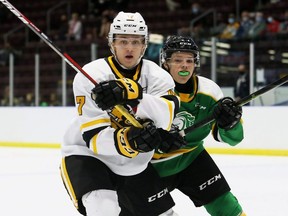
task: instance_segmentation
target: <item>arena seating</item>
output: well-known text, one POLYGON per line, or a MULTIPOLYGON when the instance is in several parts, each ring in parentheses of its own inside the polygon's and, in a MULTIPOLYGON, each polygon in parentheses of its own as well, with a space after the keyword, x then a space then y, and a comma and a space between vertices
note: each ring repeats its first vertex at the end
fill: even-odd
MULTIPOLYGON (((20 29, 7 38, 14 48, 20 50, 22 54, 16 61, 14 78, 15 77, 15 97, 25 97, 26 94, 34 91, 34 75, 35 53, 40 53, 40 79, 41 99, 48 101, 50 93, 59 92, 59 82, 61 79, 61 67, 62 60, 53 50, 44 43, 30 30, 10 12, 9 11, 6 21, 0 24, 0 50, 4 45, 3 35, 13 29, 19 27, 20 29)), ((143 15, 149 27, 149 32, 154 33, 161 34, 165 36, 177 33, 177 28, 189 25, 189 8, 183 8, 173 11, 169 11, 164 0, 147 0, 143 1, 137 0, 131 2, 126 11, 139 12, 143 15)), ((78 42, 72 41, 53 41, 60 49, 66 52, 78 63, 82 66, 91 60, 90 51, 90 46, 92 42, 97 44, 97 58, 106 56, 110 54, 106 38, 90 41, 84 39, 78 42)), ((282 64, 277 58, 273 61, 270 60, 267 51, 272 48, 280 52, 288 51, 288 39, 284 37, 273 40, 268 40, 264 38, 257 41, 256 50, 256 64, 260 65, 269 69, 278 68, 276 72, 280 74, 286 73, 285 69, 286 65, 282 64)), ((17 8, 35 24, 40 29, 46 33, 47 27, 46 13, 51 8, 60 2, 55 0, 43 1, 31 1, 13 0, 12 4, 17 8)), ((229 65, 229 67, 235 67, 238 61, 250 62, 247 56, 250 41, 231 41, 231 50, 237 52, 244 52, 244 59, 235 55, 235 59, 227 58, 223 58, 222 61, 230 63, 236 59, 235 63, 229 65)), ((235 3, 230 1, 224 0, 217 1, 209 0, 210 1, 198 0, 205 8, 212 8, 224 14, 235 11, 235 3)), ((70 0, 71 12, 76 11, 87 17, 89 1, 75 0, 70 0)), ((0 66, 0 100, 3 96, 3 90, 9 83, 9 66, 0 66)), ((279 4, 268 4, 261 9, 265 13, 272 11, 276 14, 283 12, 282 9, 288 6, 284 1, 280 1, 279 4)), ((60 15, 66 12, 66 8, 60 8, 53 13, 51 21, 51 35, 47 35, 53 38, 53 25, 57 25, 57 19, 59 19, 60 15)), ((219 83, 222 87, 231 85, 231 81, 232 73, 219 73, 219 83)), ((205 76, 210 76, 210 65, 204 61, 201 66, 201 73, 205 76)), ((76 72, 68 65, 68 79, 70 83, 76 72)), ((93 22, 84 22, 84 28, 93 28, 93 22)), ((241 1, 243 8, 249 7, 249 1, 241 1)), ((72 88, 70 85, 66 88, 72 88)))

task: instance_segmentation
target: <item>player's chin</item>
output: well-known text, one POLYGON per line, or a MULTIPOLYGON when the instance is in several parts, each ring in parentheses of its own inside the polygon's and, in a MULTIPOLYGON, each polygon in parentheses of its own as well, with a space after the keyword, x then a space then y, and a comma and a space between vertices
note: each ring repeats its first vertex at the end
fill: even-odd
POLYGON ((190 78, 190 76, 183 77, 181 76, 177 76, 176 80, 174 77, 174 79, 175 81, 180 84, 185 84, 190 78))
POLYGON ((137 60, 134 58, 125 58, 123 62, 123 65, 128 68, 134 67, 137 63, 137 60))

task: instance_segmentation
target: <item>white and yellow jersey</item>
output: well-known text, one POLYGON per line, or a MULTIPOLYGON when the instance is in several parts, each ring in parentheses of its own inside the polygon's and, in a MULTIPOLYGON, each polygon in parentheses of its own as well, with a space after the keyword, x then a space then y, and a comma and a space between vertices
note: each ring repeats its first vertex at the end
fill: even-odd
MULTIPOLYGON (((143 171, 147 166, 153 155, 154 151, 143 153, 139 153, 136 157, 130 158, 123 156, 118 153, 114 143, 114 129, 111 124, 111 119, 107 112, 101 110, 91 98, 91 91, 95 85, 82 74, 78 73, 75 77, 73 83, 73 90, 76 107, 78 115, 72 121, 64 136, 62 147, 62 156, 65 157, 71 155, 84 155, 97 158, 107 165, 115 173, 121 175, 134 175, 143 171)), ((179 103, 178 98, 174 96, 174 100, 170 100, 163 96, 169 95, 174 89, 174 81, 168 73, 153 62, 148 60, 142 60, 133 73, 130 78, 139 83, 143 89, 143 97, 137 107, 135 115, 142 119, 152 119, 157 127, 169 130, 173 121, 175 108, 178 109, 179 103)), ((104 81, 117 79, 125 77, 128 77, 127 70, 121 68, 112 57, 95 60, 83 66, 83 70, 98 83, 104 81)))

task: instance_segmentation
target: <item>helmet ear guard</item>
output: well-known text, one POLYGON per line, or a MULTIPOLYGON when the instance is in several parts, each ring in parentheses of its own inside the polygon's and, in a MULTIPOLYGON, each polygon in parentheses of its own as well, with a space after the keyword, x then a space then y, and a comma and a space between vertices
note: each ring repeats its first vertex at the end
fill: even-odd
POLYGON ((185 52, 192 53, 194 56, 195 67, 200 67, 200 55, 198 46, 196 44, 191 37, 187 36, 178 36, 172 35, 174 36, 169 36, 166 40, 160 53, 160 59, 161 65, 165 63, 167 60, 167 59, 171 58, 172 54, 176 52, 185 52))

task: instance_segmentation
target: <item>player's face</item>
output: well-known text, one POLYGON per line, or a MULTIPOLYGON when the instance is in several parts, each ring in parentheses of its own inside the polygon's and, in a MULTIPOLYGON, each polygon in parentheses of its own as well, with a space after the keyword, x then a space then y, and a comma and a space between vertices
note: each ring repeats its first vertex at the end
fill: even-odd
POLYGON ((174 52, 169 60, 166 62, 170 73, 173 78, 177 83, 184 84, 190 79, 193 74, 195 66, 194 55, 195 54, 184 52, 174 52))
POLYGON ((131 68, 135 67, 138 63, 139 59, 145 50, 145 45, 143 36, 137 35, 116 35, 113 42, 113 45, 116 57, 120 64, 127 68, 131 68))

